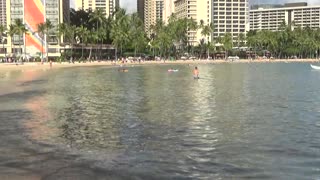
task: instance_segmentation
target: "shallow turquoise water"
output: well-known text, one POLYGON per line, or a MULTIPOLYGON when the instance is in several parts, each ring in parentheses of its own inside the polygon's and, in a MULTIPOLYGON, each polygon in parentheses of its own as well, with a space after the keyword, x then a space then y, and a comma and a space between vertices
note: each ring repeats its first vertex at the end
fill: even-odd
MULTIPOLYGON (((20 111, 15 111, 19 105, 34 97, 42 97, 50 104, 42 108, 51 114, 46 125, 51 129, 56 129, 53 136, 47 136, 48 133, 38 132, 46 142, 31 141, 39 147, 33 153, 36 162, 32 165, 38 175, 48 174, 57 169, 57 164, 64 162, 72 167, 78 165, 74 172, 64 174, 71 177, 86 174, 88 178, 111 176, 120 179, 136 178, 147 179, 231 179, 247 178, 260 179, 320 179, 320 96, 320 71, 311 70, 308 64, 285 64, 277 63, 255 64, 242 64, 199 65, 201 79, 193 80, 191 72, 193 68, 185 65, 143 66, 129 67, 129 72, 122 73, 113 68, 100 67, 63 69, 46 72, 40 79, 23 84, 23 94, 1 96, 1 109, 6 110, 6 114, 1 112, 0 118, 4 127, 19 127, 25 132, 21 135, 2 137, 16 151, 23 154, 25 148, 31 148, 29 134, 31 129, 19 126, 21 117, 24 123, 33 117, 34 112, 30 112, 20 107, 20 111), (45 171, 36 161, 38 155, 44 146, 49 160, 52 156, 56 157, 55 163, 47 162, 45 171), (167 73, 168 68, 180 69, 175 73, 167 73), (10 125, 5 119, 9 117, 17 124, 10 125), (11 139, 22 141, 17 145, 11 143, 11 139), (12 104, 19 104, 8 109, 12 104)), ((24 164, 26 160, 13 154, 9 157, 19 164, 24 164)), ((60 177, 58 172, 50 177, 60 177)), ((1 151, 9 151, 4 146, 1 151)), ((10 133, 0 129, 3 134, 10 133)), ((0 158, 7 158, 3 154, 0 158)), ((3 169, 8 168, 2 164, 3 169)))

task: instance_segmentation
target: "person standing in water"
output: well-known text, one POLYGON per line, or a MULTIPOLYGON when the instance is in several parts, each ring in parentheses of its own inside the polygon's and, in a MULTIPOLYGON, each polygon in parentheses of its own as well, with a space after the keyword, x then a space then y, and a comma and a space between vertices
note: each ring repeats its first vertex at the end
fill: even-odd
POLYGON ((193 71, 194 80, 195 79, 199 79, 199 71, 197 67, 195 67, 193 71))

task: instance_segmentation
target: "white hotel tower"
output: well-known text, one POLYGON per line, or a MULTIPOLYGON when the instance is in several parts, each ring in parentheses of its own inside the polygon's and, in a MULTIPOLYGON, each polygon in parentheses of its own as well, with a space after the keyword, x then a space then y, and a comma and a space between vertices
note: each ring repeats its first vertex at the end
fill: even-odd
POLYGON ((291 25, 292 29, 298 26, 302 27, 302 28, 306 27, 315 28, 320 28, 320 6, 307 6, 307 3, 290 3, 280 7, 278 6, 274 7, 270 7, 256 6, 256 8, 250 10, 250 30, 268 30, 277 31, 280 25, 284 22, 287 24, 291 25))
POLYGON ((115 12, 116 7, 119 7, 119 0, 75 0, 75 8, 76 10, 81 9, 87 10, 89 9, 93 11, 98 8, 102 8, 105 13, 107 17, 115 12))
POLYGON ((215 27, 214 38, 216 38, 220 36, 224 36, 227 33, 231 33, 235 41, 237 39, 240 33, 246 34, 246 32, 248 25, 248 19, 249 5, 248 0, 213 0, 212 11, 213 16, 212 14, 213 23, 215 27))

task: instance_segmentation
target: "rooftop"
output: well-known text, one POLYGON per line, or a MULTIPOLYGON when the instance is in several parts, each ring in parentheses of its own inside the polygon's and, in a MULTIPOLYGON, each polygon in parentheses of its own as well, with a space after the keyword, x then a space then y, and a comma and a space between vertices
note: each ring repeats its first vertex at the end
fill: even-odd
POLYGON ((299 7, 304 7, 308 6, 308 3, 306 2, 295 2, 297 3, 293 3, 277 4, 255 4, 251 6, 251 10, 266 9, 282 8, 299 7))

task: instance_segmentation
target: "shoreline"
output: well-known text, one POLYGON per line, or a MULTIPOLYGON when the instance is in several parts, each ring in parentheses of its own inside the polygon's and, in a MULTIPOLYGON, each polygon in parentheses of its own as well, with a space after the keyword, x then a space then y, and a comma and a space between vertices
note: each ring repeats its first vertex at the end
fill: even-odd
MULTIPOLYGON (((138 62, 129 62, 124 64, 125 65, 156 65, 179 64, 231 64, 254 63, 315 63, 320 62, 320 60, 314 59, 290 59, 258 60, 249 60, 245 59, 245 60, 241 59, 241 60, 232 61, 220 60, 178 60, 172 61, 168 60, 164 61, 163 60, 159 61, 145 61, 140 63, 138 62)), ((118 61, 117 63, 110 61, 95 61, 93 62, 84 62, 78 63, 80 62, 70 63, 66 62, 60 63, 53 63, 51 69, 49 63, 42 64, 39 62, 34 62, 21 64, 11 63, 0 63, 0 71, 5 70, 24 70, 26 69, 43 70, 60 68, 73 67, 83 67, 106 66, 112 66, 116 67, 124 65, 118 61)))

